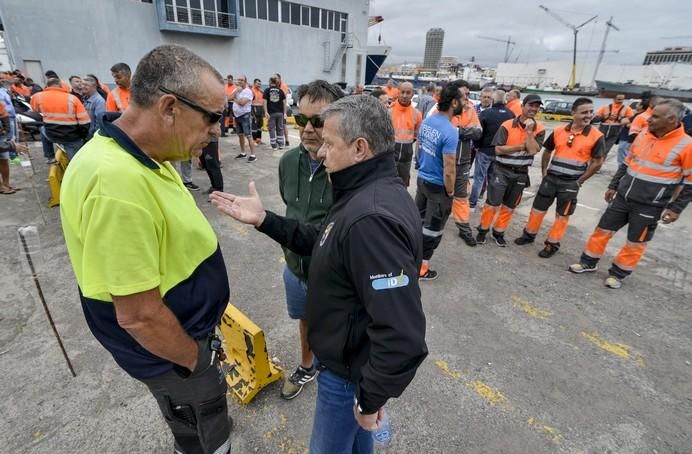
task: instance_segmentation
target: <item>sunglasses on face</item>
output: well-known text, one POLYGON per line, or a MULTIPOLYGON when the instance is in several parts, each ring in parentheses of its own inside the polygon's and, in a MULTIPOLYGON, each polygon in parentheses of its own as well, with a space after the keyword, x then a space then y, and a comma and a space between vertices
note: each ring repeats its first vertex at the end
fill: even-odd
POLYGON ((574 140, 577 134, 571 133, 568 138, 567 142, 567 146, 570 147, 572 147, 574 140))
POLYGON ((223 112, 214 112, 206 109, 187 98, 172 91, 162 86, 157 87, 162 92, 174 96, 177 100, 186 105, 192 109, 200 113, 204 116, 206 122, 211 125, 216 123, 220 121, 223 116, 223 112))
POLYGON ((322 120, 319 116, 315 116, 309 117, 303 114, 296 114, 294 117, 296 124, 300 127, 305 127, 309 123, 315 128, 321 128, 325 125, 322 120))

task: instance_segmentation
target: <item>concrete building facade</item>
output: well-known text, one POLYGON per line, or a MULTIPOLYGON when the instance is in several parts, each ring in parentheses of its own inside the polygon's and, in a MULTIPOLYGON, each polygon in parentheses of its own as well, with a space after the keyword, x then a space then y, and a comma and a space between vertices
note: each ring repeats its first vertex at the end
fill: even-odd
POLYGON ((423 68, 427 70, 436 70, 439 68, 444 42, 444 30, 440 28, 430 28, 426 34, 426 40, 423 65, 423 68))
POLYGON ((111 82, 110 67, 116 62, 126 62, 134 69, 141 57, 152 48, 165 43, 184 45, 205 58, 223 74, 245 74, 250 78, 260 78, 265 84, 272 73, 279 72, 287 83, 295 85, 319 78, 354 85, 364 79, 367 54, 367 37, 369 0, 136 0, 1 0, 0 9, 10 66, 24 70, 37 81, 42 81, 45 70, 55 70, 64 80, 71 75, 95 74, 105 82, 111 82))

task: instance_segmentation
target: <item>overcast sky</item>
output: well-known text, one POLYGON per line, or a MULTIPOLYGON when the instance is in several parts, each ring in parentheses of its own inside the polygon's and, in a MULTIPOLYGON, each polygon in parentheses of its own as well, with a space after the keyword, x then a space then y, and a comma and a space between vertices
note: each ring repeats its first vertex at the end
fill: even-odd
MULTIPOLYGON (((620 52, 605 54, 603 63, 642 64, 646 51, 673 46, 692 46, 692 0, 583 0, 576 2, 549 0, 421 0, 415 1, 389 0, 370 0, 370 15, 382 15, 385 21, 369 29, 369 45, 376 44, 378 35, 382 36, 383 44, 393 47, 387 63, 422 62, 425 44, 425 34, 429 28, 439 27, 445 30, 443 56, 458 56, 461 61, 468 61, 473 55, 479 64, 493 66, 504 59, 505 44, 477 38, 481 35, 505 39, 509 34, 516 43, 509 62, 519 61, 571 60, 573 32, 537 6, 543 4, 569 22, 577 25, 598 14, 597 19, 583 27, 578 36, 578 49, 600 50, 605 30, 605 23, 612 14, 614 23, 621 31, 610 31, 606 48, 620 52)), ((586 58, 595 62, 598 52, 576 54, 578 63, 586 58)))

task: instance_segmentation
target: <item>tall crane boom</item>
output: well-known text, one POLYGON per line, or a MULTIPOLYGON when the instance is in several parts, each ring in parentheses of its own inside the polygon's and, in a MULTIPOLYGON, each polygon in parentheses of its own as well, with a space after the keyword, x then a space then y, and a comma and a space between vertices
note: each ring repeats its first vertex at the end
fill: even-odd
POLYGON ((505 43, 506 44, 505 51, 504 62, 507 63, 511 55, 512 50, 510 47, 516 45, 516 42, 512 41, 510 36, 506 39, 494 38, 496 37, 480 36, 479 34, 478 38, 488 40, 505 43))
POLYGON ((612 23, 613 17, 612 15, 606 23, 606 27, 602 44, 597 61, 591 83, 591 86, 594 86, 598 71, 603 59, 604 54, 609 51, 605 51, 608 35, 611 28, 616 31, 620 31, 620 29, 612 23))
POLYGON ((577 43, 577 37, 579 30, 589 23, 597 18, 597 16, 592 17, 586 21, 579 25, 574 25, 570 23, 555 13, 544 5, 539 5, 539 7, 556 20, 569 28, 573 31, 574 38, 573 51, 573 57, 570 80, 568 84, 568 88, 571 89, 576 85, 576 65, 577 43))

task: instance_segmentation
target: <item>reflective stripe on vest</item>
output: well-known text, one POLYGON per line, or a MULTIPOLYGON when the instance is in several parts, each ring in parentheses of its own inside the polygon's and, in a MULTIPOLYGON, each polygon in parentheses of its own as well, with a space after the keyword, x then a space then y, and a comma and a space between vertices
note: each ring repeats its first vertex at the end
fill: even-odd
MULTIPOLYGON (((523 143, 526 138, 526 134, 524 128, 519 125, 517 116, 517 118, 506 120, 501 126, 507 130, 507 139, 505 145, 518 145, 523 143)), ((534 156, 530 155, 527 151, 521 151, 502 155, 496 154, 495 160, 502 164, 512 166, 530 166, 533 162, 534 156)), ((545 130, 541 123, 536 122, 536 129, 533 133, 534 138, 539 134, 545 130)))
POLYGON ((593 150, 603 135, 601 131, 589 125, 578 133, 571 132, 571 122, 570 124, 557 127, 553 132, 554 150, 553 157, 548 168, 548 172, 555 175, 563 175, 573 177, 581 176, 586 170, 591 159, 593 150), (570 136, 572 137, 571 146, 568 145, 570 136))
POLYGON ((402 144, 408 144, 413 143, 414 139, 415 132, 416 116, 416 109, 409 105, 412 116, 412 124, 411 122, 412 129, 403 129, 407 127, 404 121, 404 116, 402 115, 393 116, 393 122, 396 117, 396 124, 394 124, 394 131, 395 143, 402 144))
POLYGON ((122 112, 124 111, 123 106, 122 100, 120 98, 120 92, 119 88, 117 88, 112 91, 113 98, 119 111, 122 112))
POLYGON ((634 142, 630 153, 626 159, 627 173, 634 178, 652 183, 668 185, 674 185, 682 183, 686 175, 681 162, 676 166, 676 162, 682 152, 692 144, 692 139, 679 129, 675 132, 682 137, 662 156, 659 148, 667 145, 664 142, 666 138, 656 138, 648 132, 640 134, 634 142))

